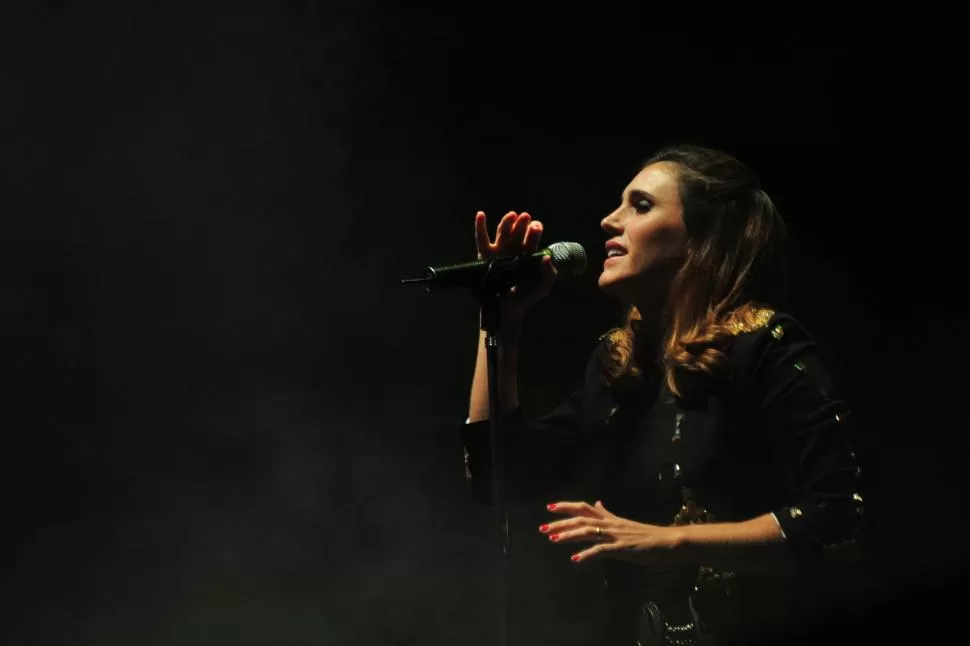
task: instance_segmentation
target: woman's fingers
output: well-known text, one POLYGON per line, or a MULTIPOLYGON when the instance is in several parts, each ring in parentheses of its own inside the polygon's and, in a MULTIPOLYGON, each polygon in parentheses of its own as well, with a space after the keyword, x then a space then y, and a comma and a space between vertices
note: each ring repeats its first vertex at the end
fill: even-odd
POLYGON ((540 532, 547 535, 552 542, 558 542, 563 540, 588 538, 597 536, 596 527, 605 528, 606 521, 584 517, 575 517, 568 519, 544 524, 539 527, 540 532))
POLYGON ((542 234, 542 223, 534 220, 529 223, 523 242, 523 251, 528 254, 533 253, 538 250, 542 234))
POLYGON ((522 213, 516 217, 515 221, 512 228, 507 253, 512 254, 518 254, 523 252, 525 248, 524 245, 525 238, 531 221, 531 216, 527 213, 522 213))
POLYGON ((573 516, 583 516, 593 518, 602 518, 605 514, 595 507, 585 502, 563 501, 565 502, 558 502, 547 505, 547 510, 556 513, 573 516))
POLYGON ((477 211, 475 218, 475 228, 476 250, 480 260, 502 255, 513 255, 523 253, 530 254, 538 250, 543 231, 543 225, 537 221, 533 221, 530 214, 526 213, 517 214, 514 210, 506 213, 497 225, 494 240, 489 234, 486 214, 482 211, 477 211))
POLYGON ((482 211, 477 211, 475 218, 475 236, 477 253, 479 259, 484 259, 490 254, 491 241, 488 233, 487 224, 487 219, 486 214, 482 211))
POLYGON ((613 540, 613 536, 608 530, 601 528, 601 532, 597 532, 597 527, 589 524, 574 529, 558 530, 554 533, 549 534, 549 540, 555 543, 575 541, 596 542, 607 540, 613 540))
POLYGON ((490 249, 492 255, 500 255, 507 252, 510 241, 513 226, 516 222, 517 216, 515 212, 508 212, 502 219, 498 225, 495 239, 490 249))

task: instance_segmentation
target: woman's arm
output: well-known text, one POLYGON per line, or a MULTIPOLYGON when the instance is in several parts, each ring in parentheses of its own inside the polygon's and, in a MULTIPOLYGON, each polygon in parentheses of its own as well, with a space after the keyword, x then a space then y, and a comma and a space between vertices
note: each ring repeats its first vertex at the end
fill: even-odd
MULTIPOLYGON (((502 406, 503 452, 507 494, 516 498, 551 491, 568 480, 581 460, 591 438, 585 433, 581 422, 584 394, 600 373, 603 347, 602 343, 593 352, 587 361, 583 384, 559 405, 547 413, 535 419, 524 420, 516 399, 513 406, 502 406)), ((486 399, 484 416, 473 417, 458 426, 465 462, 465 475, 476 497, 482 502, 490 503, 492 491, 492 463, 490 429, 487 410, 487 383, 478 396, 486 399)), ((475 390, 479 388, 481 379, 487 380, 487 375, 480 375, 476 380, 475 390)))
POLYGON ((670 535, 675 561, 695 565, 702 565, 725 571, 785 575, 790 573, 795 563, 777 519, 773 513, 767 513, 752 519, 739 522, 721 522, 679 526, 673 528, 670 535))
POLYGON ((802 560, 805 564, 836 550, 829 549, 855 542, 861 531, 863 507, 858 468, 852 448, 847 404, 833 394, 832 380, 818 355, 815 342, 800 324, 789 316, 776 314, 765 328, 739 337, 733 362, 740 396, 771 456, 771 468, 784 485, 781 506, 745 522, 682 526, 674 542, 684 558, 715 566, 719 563, 741 570, 770 563, 785 572, 802 560))

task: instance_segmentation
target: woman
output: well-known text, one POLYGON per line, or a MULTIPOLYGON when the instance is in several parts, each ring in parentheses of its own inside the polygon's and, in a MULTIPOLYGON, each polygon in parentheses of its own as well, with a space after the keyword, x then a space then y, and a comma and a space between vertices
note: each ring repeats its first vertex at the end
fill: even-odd
MULTIPOLYGON (((527 423, 518 412, 515 359, 524 311, 550 292, 556 270, 547 261, 537 282, 516 287, 503 303, 501 371, 508 493, 518 496, 548 495, 550 519, 538 529, 553 543, 567 546, 572 563, 599 562, 604 569, 608 610, 604 644, 724 643, 804 629, 819 620, 820 601, 847 587, 841 579, 822 573, 842 572, 859 534, 863 504, 842 401, 831 394, 829 379, 810 336, 795 319, 777 309, 783 295, 785 228, 777 209, 743 164, 723 152, 684 145, 654 154, 625 190, 619 207, 602 220, 607 254, 598 283, 601 289, 630 306, 623 326, 605 334, 587 364, 584 383, 561 407, 527 423), (578 485, 581 496, 563 500, 555 494, 578 485)), ((490 490, 487 372, 484 345, 480 342, 467 421, 461 426, 467 476, 478 495, 487 502, 490 490)), ((505 215, 492 242, 481 211, 475 220, 479 258, 537 250, 543 228, 526 213, 505 215)))

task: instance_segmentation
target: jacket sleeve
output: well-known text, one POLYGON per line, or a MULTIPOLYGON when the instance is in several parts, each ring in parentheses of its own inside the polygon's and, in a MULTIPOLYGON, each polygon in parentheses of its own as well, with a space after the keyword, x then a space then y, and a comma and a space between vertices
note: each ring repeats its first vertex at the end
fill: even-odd
MULTIPOLYGON (((503 442, 503 466, 506 498, 513 499, 535 495, 554 488, 574 475, 581 456, 586 449, 590 438, 584 431, 583 418, 584 396, 596 374, 598 357, 595 351, 587 364, 584 383, 557 407, 536 419, 525 420, 520 410, 508 412, 502 418, 503 442)), ((464 451, 465 476, 475 497, 485 504, 492 504, 493 493, 491 437, 490 421, 459 424, 459 432, 464 451)))
POLYGON ((846 402, 833 394, 830 376, 819 357, 816 343, 799 323, 788 315, 774 314, 765 327, 745 335, 740 341, 741 382, 750 411, 759 422, 776 473, 784 487, 780 506, 772 510, 788 543, 798 550, 855 553, 863 519, 863 498, 860 492, 860 471, 853 451, 848 408, 846 402))

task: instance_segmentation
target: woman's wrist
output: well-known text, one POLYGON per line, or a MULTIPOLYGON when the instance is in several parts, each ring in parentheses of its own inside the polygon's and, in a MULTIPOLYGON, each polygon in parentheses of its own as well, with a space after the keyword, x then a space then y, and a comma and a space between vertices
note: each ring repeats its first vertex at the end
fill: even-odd
POLYGON ((727 566, 745 569, 746 565, 776 561, 774 556, 787 554, 785 541, 774 518, 768 514, 750 520, 737 522, 706 523, 671 527, 667 537, 668 548, 673 558, 679 563, 718 566, 727 566))
MULTIPOLYGON (((503 345, 510 346, 508 345, 518 346, 519 340, 521 336, 523 325, 521 319, 517 318, 511 318, 507 319, 503 317, 498 329, 497 334, 503 345)), ((481 331, 482 338, 486 337, 486 332, 483 328, 481 331)))

